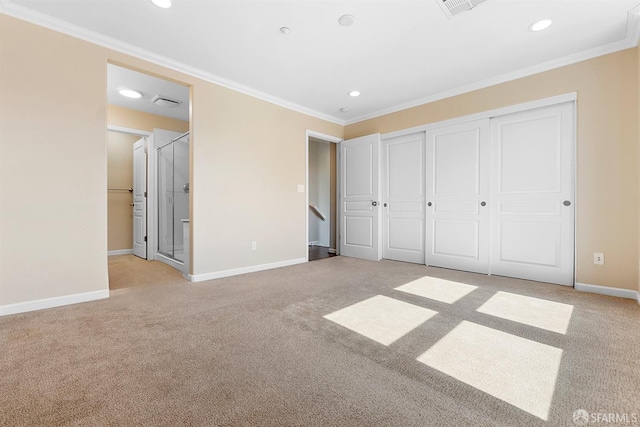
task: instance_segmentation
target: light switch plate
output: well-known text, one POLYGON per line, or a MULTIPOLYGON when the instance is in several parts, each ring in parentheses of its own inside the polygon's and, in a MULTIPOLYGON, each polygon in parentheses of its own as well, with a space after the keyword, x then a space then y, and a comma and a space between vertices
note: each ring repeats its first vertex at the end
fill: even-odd
POLYGON ((304 193, 304 185, 302 184, 298 184, 297 189, 299 193, 304 193))

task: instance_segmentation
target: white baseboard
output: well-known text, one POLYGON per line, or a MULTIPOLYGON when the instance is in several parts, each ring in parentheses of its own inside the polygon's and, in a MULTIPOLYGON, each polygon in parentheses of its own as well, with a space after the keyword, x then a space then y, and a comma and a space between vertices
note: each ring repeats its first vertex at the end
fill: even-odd
POLYGON ((581 283, 575 282, 575 289, 579 291, 594 293, 610 296, 625 298, 630 299, 634 299, 640 303, 640 295, 637 291, 625 289, 609 287, 581 283))
POLYGON ((295 259, 271 263, 239 268, 209 273, 197 274, 188 276, 188 280, 192 282, 197 282, 221 278, 256 272, 299 264, 308 262, 306 258, 295 259))
POLYGON ((133 249, 123 249, 121 250, 116 250, 108 251, 108 256, 122 255, 133 254, 133 249))
POLYGON ((0 306, 0 316, 15 314, 50 308, 85 302, 107 298, 109 297, 109 290, 99 290, 101 291, 96 291, 69 295, 36 300, 0 306))

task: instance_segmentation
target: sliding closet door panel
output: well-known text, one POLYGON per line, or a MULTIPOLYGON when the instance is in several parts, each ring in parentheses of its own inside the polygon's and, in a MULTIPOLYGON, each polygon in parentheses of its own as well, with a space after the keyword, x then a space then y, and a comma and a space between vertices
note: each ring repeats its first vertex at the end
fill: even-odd
POLYGON ((491 225, 493 234, 491 252, 491 273, 567 285, 573 285, 574 247, 574 123, 573 102, 499 117, 491 121, 492 154, 492 185, 494 192, 491 215, 491 225))
POLYGON ((482 120, 427 131, 426 152, 427 177, 426 200, 426 263, 429 265, 483 273, 488 273, 489 225, 489 164, 489 127, 488 120, 482 120))
POLYGON ((340 201, 342 210, 340 244, 340 255, 379 261, 379 210, 378 203, 379 199, 378 170, 379 133, 367 136, 344 141, 340 145, 340 172, 342 179, 340 191, 340 201))
POLYGON ((407 135, 389 139, 382 141, 383 170, 382 174, 383 231, 383 258, 401 261, 424 264, 425 257, 424 252, 424 210, 425 190, 424 157, 425 132, 407 135))

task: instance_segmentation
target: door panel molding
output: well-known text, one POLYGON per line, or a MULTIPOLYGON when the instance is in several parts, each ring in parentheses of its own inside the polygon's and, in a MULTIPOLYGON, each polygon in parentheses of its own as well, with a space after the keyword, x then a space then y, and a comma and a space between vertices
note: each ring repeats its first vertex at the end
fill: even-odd
POLYGON ((426 238, 428 248, 425 255, 427 265, 449 268, 480 273, 489 273, 489 210, 486 204, 490 202, 488 167, 489 161, 489 119, 441 127, 427 132, 426 151, 426 164, 429 171, 427 175, 426 238), (439 188, 457 189, 459 191, 438 191, 439 188), (462 163, 458 162, 459 155, 466 160, 462 163))
POLYGON ((382 184, 381 195, 383 221, 382 234, 382 257, 388 259, 423 264, 425 259, 424 227, 425 173, 425 132, 419 132, 413 134, 382 140, 382 184))
POLYGON ((378 133, 362 137, 344 141, 340 143, 339 152, 339 165, 340 176, 339 205, 341 209, 340 222, 340 251, 341 255, 377 261, 381 259, 380 242, 380 225, 379 162, 380 138, 378 133))

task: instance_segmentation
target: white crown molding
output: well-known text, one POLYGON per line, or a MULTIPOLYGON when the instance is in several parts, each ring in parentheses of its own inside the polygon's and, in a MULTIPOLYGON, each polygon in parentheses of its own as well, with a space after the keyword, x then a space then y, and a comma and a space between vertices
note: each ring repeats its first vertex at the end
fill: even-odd
POLYGON ((345 121, 260 91, 180 62, 121 41, 86 29, 25 7, 14 4, 7 0, 1 0, 0 5, 0 13, 44 27, 97 45, 123 53, 197 78, 253 97, 300 113, 340 125, 344 125, 345 121))
POLYGON ((13 4, 10 0, 0 0, 0 12, 13 17, 105 47, 200 79, 245 94, 285 108, 343 126, 352 124, 455 96, 558 68, 638 46, 640 38, 640 4, 628 12, 626 37, 622 40, 512 72, 454 88, 404 103, 346 120, 313 110, 204 71, 124 42, 117 40, 35 11, 25 7, 13 4))
POLYGON ((364 115, 346 121, 346 125, 352 124, 422 105, 470 92, 533 75, 565 66, 591 59, 608 54, 635 47, 639 44, 637 34, 633 40, 625 39, 602 46, 577 53, 498 76, 490 78, 466 85, 458 87, 435 94, 364 115))
POLYGON ((635 42, 636 47, 640 38, 640 4, 629 11, 628 15, 627 30, 627 40, 631 42, 635 42))

